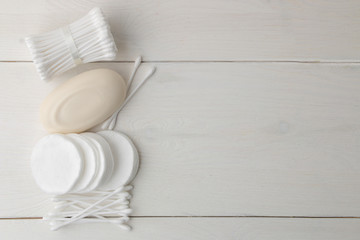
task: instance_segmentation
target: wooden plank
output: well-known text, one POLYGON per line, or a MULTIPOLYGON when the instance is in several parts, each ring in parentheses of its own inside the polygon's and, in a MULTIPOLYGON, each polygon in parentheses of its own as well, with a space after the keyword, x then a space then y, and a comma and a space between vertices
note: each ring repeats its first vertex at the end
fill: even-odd
POLYGON ((134 229, 130 232, 125 232, 113 225, 109 224, 83 224, 70 226, 55 232, 50 231, 48 225, 40 220, 0 220, 0 236, 2 240, 23 239, 42 239, 53 240, 74 239, 72 238, 89 240, 102 239, 121 239, 125 238, 130 240, 143 239, 202 239, 206 240, 217 239, 232 239, 255 240, 259 239, 276 240, 305 240, 309 239, 326 240, 357 240, 360 233, 360 219, 298 219, 236 218, 137 218, 130 221, 134 229))
MULTIPOLYGON (((359 169, 360 137, 360 65, 356 64, 234 63, 161 63, 155 76, 139 92, 120 115, 117 128, 130 136, 138 147, 142 159, 139 173, 134 183, 135 187, 132 205, 135 210, 134 214, 140 216, 231 216, 236 215, 333 216, 360 216, 359 169)), ((0 96, 0 157, 0 217, 31 216, 42 216, 49 207, 48 196, 40 192, 32 180, 29 164, 29 157, 33 144, 44 133, 37 119, 39 104, 52 88, 63 80, 59 79, 47 84, 40 81, 31 63, 1 63, 0 68, 1 77, 0 96)), ((78 72, 97 67, 111 67, 127 77, 133 64, 113 64, 86 65, 67 74, 64 79, 78 72)), ((148 69, 146 64, 141 69, 139 77, 148 69)))
POLYGON ((317 0, 291 1, 284 0, 274 1, 248 1, 244 0, 234 1, 203 0, 199 1, 185 0, 166 1, 158 0, 122 1, 112 0, 108 1, 94 0, 90 1, 66 0, 60 1, 34 0, 29 4, 25 4, 21 1, 5 1, 0 10, 0 60, 30 60, 30 55, 21 39, 27 35, 45 32, 67 24, 82 16, 91 8, 97 6, 101 7, 109 18, 120 52, 117 60, 134 60, 138 54, 143 54, 146 60, 158 61, 179 60, 233 60, 237 61, 248 60, 256 60, 352 61, 359 61, 360 34, 358 30, 360 2, 356 0, 340 1, 317 0))

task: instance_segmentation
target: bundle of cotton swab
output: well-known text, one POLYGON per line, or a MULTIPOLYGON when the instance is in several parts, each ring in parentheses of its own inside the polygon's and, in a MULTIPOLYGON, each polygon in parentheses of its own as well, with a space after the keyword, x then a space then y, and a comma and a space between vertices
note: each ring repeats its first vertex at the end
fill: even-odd
POLYGON ((64 27, 46 33, 25 38, 25 41, 32 55, 34 62, 42 80, 48 81, 54 76, 64 72, 80 64, 97 61, 112 60, 116 57, 117 50, 110 28, 104 16, 99 8, 94 8, 84 17, 64 27))
POLYGON ((132 211, 129 207, 129 200, 131 196, 129 192, 132 188, 132 186, 124 186, 126 187, 121 187, 113 191, 94 191, 88 194, 69 194, 57 196, 52 199, 55 204, 55 209, 42 219, 49 221, 52 227, 51 230, 57 230, 69 224, 74 223, 104 222, 113 223, 125 230, 129 230, 132 228, 127 223, 129 220, 129 215, 132 211))
MULTIPOLYGON (((90 192, 76 193, 68 193, 56 196, 52 199, 55 204, 55 209, 42 219, 49 221, 53 231, 73 223, 106 222, 115 224, 125 230, 130 230, 131 228, 127 223, 130 217, 129 216, 132 211, 129 206, 131 196, 129 192, 132 188, 132 186, 122 186, 112 191, 94 190, 90 192)), ((102 129, 113 129, 116 124, 118 114, 134 95, 155 72, 156 68, 155 67, 151 67, 146 74, 143 79, 139 80, 139 84, 133 88, 135 89, 128 93, 125 101, 116 112, 102 124, 98 125, 102 129)), ((136 59, 134 67, 127 85, 128 90, 130 89, 136 73, 142 61, 141 55, 136 59)), ((136 163, 135 168, 131 167, 131 169, 136 174, 138 166, 136 163)), ((130 176, 131 180, 135 176, 131 174, 130 176)), ((123 168, 126 166, 124 163, 123 168)))

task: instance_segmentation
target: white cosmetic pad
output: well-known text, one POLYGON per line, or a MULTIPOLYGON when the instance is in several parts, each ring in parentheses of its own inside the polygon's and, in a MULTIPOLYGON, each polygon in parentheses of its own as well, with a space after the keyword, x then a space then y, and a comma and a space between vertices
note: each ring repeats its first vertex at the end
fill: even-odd
POLYGON ((70 191, 80 177, 83 167, 83 161, 84 157, 79 146, 68 137, 60 134, 52 134, 46 136, 39 140, 32 151, 31 160, 31 169, 36 182, 41 189, 45 192, 53 194, 63 194, 70 191))
POLYGON ((80 192, 87 188, 93 180, 95 176, 97 165, 96 160, 97 162, 97 159, 96 146, 89 140, 85 137, 78 134, 68 134, 67 136, 69 137, 80 146, 81 149, 83 153, 84 159, 84 165, 82 173, 80 177, 77 182, 71 190, 71 192, 80 192))
POLYGON ((99 186, 99 189, 103 189, 107 190, 114 189, 118 188, 120 186, 125 185, 131 182, 136 175, 138 169, 139 163, 139 156, 135 146, 131 140, 125 135, 116 131, 107 130, 98 132, 99 135, 103 136, 110 145, 113 153, 114 159, 114 170, 112 176, 108 182, 104 184, 99 186))
POLYGON ((101 136, 95 133, 89 132, 85 132, 85 133, 80 134, 89 139, 95 144, 98 151, 99 162, 99 166, 98 173, 95 177, 93 182, 90 187, 87 188, 86 191, 90 191, 95 189, 99 186, 103 184, 108 181, 112 174, 114 166, 114 162, 112 152, 109 143, 101 136))

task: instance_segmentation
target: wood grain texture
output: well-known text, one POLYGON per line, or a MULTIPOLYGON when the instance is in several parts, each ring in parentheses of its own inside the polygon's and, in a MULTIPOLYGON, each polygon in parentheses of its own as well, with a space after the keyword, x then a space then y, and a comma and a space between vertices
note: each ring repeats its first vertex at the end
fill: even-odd
POLYGON ((357 240, 360 233, 360 219, 296 219, 232 218, 138 218, 130 220, 134 229, 130 232, 125 232, 113 225, 109 224, 85 224, 68 226, 60 231, 54 232, 50 231, 48 226, 40 220, 0 220, 0 236, 2 240, 25 239, 37 239, 58 240, 69 239, 90 240, 105 239, 109 240, 118 239, 126 239, 130 240, 145 239, 151 240, 166 239, 180 240, 187 239, 207 240, 224 239, 263 240, 273 239, 280 240, 310 240, 314 239, 321 240, 357 240))
MULTIPOLYGON (((360 216, 359 169, 360 137, 360 64, 230 63, 159 63, 157 73, 139 92, 120 115, 117 129, 129 135, 138 147, 141 155, 140 171, 134 183, 135 187, 132 206, 135 210, 134 215, 143 216, 234 216, 242 215, 319 216, 360 216)), ((52 88, 68 77, 84 70, 99 67, 109 67, 118 71, 127 78, 133 64, 92 64, 83 66, 48 84, 41 82, 31 63, 0 63, 1 80, 0 87, 0 143, 0 217, 42 216, 50 206, 46 195, 40 192, 32 179, 29 166, 29 156, 36 139, 45 134, 37 119, 39 104, 52 88)), ((148 68, 146 63, 141 69, 139 76, 143 75, 148 68)))
POLYGON ((2 4, 0 11, 0 60, 7 61, 31 60, 30 55, 21 39, 27 35, 41 33, 68 24, 83 15, 91 8, 97 6, 101 7, 109 19, 119 49, 118 60, 132 60, 139 54, 143 54, 146 60, 156 61, 203 60, 209 61, 220 60, 241 61, 246 60, 255 61, 282 60, 323 61, 359 61, 360 35, 358 30, 360 2, 356 0, 341 1, 313 0, 294 1, 280 0, 271 1, 265 0, 248 1, 244 0, 235 1, 231 0, 222 1, 218 0, 178 0, 172 1, 152 0, 122 1, 112 0, 108 1, 94 0, 33 0, 29 5, 27 1, 15 0, 2 4))

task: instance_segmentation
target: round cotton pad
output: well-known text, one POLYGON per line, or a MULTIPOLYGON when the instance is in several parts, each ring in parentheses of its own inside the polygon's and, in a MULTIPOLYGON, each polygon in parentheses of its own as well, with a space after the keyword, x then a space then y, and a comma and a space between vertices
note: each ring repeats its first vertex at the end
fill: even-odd
POLYGON ((96 146, 98 151, 99 157, 99 173, 95 178, 93 182, 90 187, 86 189, 86 191, 90 191, 95 189, 99 186, 108 181, 112 174, 114 166, 114 162, 112 152, 109 143, 101 136, 95 133, 89 132, 88 132, 80 134, 90 139, 94 142, 96 146))
POLYGON ((102 151, 101 145, 96 141, 92 138, 89 137, 87 133, 81 133, 80 135, 87 139, 88 141, 92 143, 95 148, 95 152, 96 156, 95 160, 96 166, 96 170, 92 180, 89 184, 83 191, 84 192, 88 192, 96 188, 99 184, 105 172, 105 159, 104 154, 102 151))
POLYGON ((131 182, 136 175, 138 167, 139 161, 138 153, 135 146, 129 138, 125 135, 121 133, 114 131, 107 130, 98 132, 98 134, 104 137, 110 145, 113 153, 114 159, 114 170, 112 176, 108 182, 104 184, 99 186, 100 189, 110 190, 111 189, 115 189, 122 185, 125 185, 131 182))
POLYGON ((79 145, 82 150, 84 157, 84 165, 82 173, 80 177, 77 182, 71 190, 71 192, 80 192, 90 185, 90 184, 95 176, 96 170, 96 161, 97 161, 96 157, 97 157, 95 148, 96 148, 94 144, 89 140, 85 137, 78 134, 68 134, 67 136, 69 137, 75 142, 79 145))
POLYGON ((83 168, 83 161, 84 157, 78 145, 69 138, 67 136, 59 134, 52 134, 46 136, 39 140, 32 151, 31 160, 31 169, 36 182, 41 189, 45 192, 53 194, 63 194, 69 192, 79 178, 83 168))
POLYGON ((139 159, 139 155, 137 150, 134 144, 135 153, 134 158, 134 167, 131 178, 129 179, 132 179, 128 182, 131 182, 136 176, 139 168, 139 164, 140 160, 139 159))

